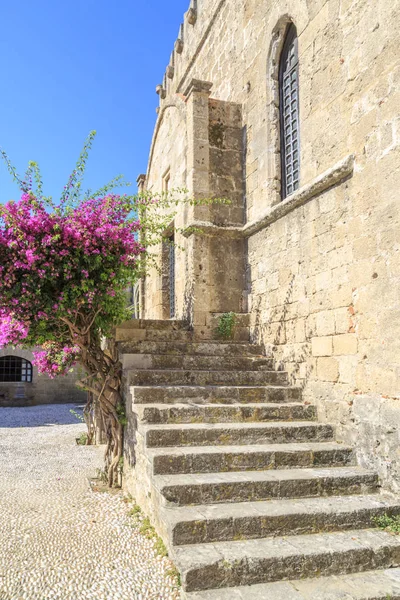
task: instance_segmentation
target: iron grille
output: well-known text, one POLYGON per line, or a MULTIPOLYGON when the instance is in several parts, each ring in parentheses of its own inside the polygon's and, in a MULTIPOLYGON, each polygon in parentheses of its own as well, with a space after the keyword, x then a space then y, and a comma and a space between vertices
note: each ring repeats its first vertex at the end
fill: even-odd
POLYGON ((299 99, 298 56, 298 45, 297 34, 295 26, 291 24, 287 33, 281 57, 280 66, 280 113, 281 135, 281 158, 282 180, 282 200, 299 188, 299 177, 300 173, 299 166, 299 99))
POLYGON ((32 364, 28 361, 20 357, 8 355, 0 358, 0 382, 32 382, 32 364))
POLYGON ((170 243, 169 250, 169 286, 170 308, 170 318, 175 318, 175 255, 174 234, 169 239, 170 243))

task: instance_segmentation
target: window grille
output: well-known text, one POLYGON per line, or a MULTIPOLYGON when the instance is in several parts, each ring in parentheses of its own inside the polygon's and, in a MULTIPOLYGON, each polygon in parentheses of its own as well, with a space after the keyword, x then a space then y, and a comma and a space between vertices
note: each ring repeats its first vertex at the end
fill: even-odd
POLYGON ((28 361, 20 357, 8 355, 0 358, 0 382, 32 382, 32 364, 28 361))
POLYGON ((170 243, 169 248, 169 285, 170 307, 170 318, 175 318, 175 255, 174 234, 169 239, 170 243))
POLYGON ((291 24, 287 32, 281 56, 279 74, 280 96, 280 119, 281 141, 281 162, 282 200, 294 192, 299 186, 300 172, 299 151, 299 78, 298 73, 299 69, 298 56, 298 40, 295 26, 291 24))

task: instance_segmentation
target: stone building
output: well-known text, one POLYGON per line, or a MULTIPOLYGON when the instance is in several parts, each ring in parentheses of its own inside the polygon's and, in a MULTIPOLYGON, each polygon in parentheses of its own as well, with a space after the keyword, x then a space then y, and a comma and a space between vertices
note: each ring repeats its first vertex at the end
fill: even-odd
POLYGON ((176 227, 202 226, 202 235, 176 236, 184 251, 175 250, 173 282, 167 247, 160 251, 161 274, 154 273, 145 283, 143 316, 147 318, 188 318, 199 337, 212 338, 216 312, 249 313, 251 341, 262 343, 312 402, 318 404, 320 418, 338 424, 342 438, 355 443, 364 463, 377 468, 388 485, 400 490, 400 236, 398 198, 400 183, 400 98, 399 1, 327 0, 197 0, 185 17, 161 86, 157 86, 160 104, 146 175, 138 180, 149 189, 186 187, 194 197, 228 197, 231 205, 187 208, 176 217, 176 227), (287 84, 288 59, 293 61, 292 81, 287 84), (288 58, 285 42, 295 57, 288 58), (289 178, 282 180, 285 167, 289 178))
POLYGON ((73 372, 64 377, 58 377, 51 379, 46 375, 39 375, 37 367, 32 364, 33 352, 12 347, 0 349, 0 406, 27 406, 41 404, 86 402, 86 393, 76 387, 77 372, 73 372))
POLYGON ((117 329, 127 388, 126 483, 164 537, 181 572, 183 585, 191 600, 253 598, 325 600, 340 592, 348 599, 398 597, 400 583, 381 569, 400 565, 399 539, 369 530, 373 515, 400 513, 400 503, 387 492, 400 492, 400 212, 397 205, 400 186, 400 0, 193 0, 178 34, 162 83, 156 87, 160 103, 146 174, 138 177, 139 189, 170 190, 184 187, 195 198, 228 197, 230 204, 182 206, 166 234, 175 239, 158 247, 159 266, 141 282, 141 319, 117 329), (216 339, 216 328, 222 313, 236 313, 235 338, 230 344, 216 339), (327 575, 323 583, 272 583, 327 575))

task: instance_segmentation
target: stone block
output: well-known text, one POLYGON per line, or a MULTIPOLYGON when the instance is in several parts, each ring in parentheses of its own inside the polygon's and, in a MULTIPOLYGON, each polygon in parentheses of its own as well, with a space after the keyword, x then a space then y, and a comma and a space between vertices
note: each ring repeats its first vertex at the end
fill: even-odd
POLYGON ((350 327, 352 323, 351 320, 351 316, 348 307, 337 308, 334 312, 335 324, 335 334, 343 334, 348 333, 350 327))
POLYGON ((357 354, 358 346, 358 340, 356 334, 349 334, 337 335, 333 337, 333 355, 352 355, 357 354))
POLYGON ((312 356, 331 356, 333 352, 332 337, 326 336, 328 337, 313 337, 311 341, 312 347, 312 356))
POLYGON ((339 382, 344 383, 351 384, 355 386, 356 379, 356 375, 358 360, 358 356, 342 356, 338 359, 339 361, 339 382))
POLYGON ((321 357, 317 359, 317 378, 323 381, 327 381, 336 382, 339 377, 339 367, 338 362, 335 358, 329 357, 321 357))
POLYGON ((327 336, 335 334, 335 315, 333 310, 327 310, 325 311, 321 311, 316 314, 316 331, 318 336, 327 336))
POLYGON ((306 340, 305 327, 305 319, 301 318, 296 320, 295 327, 295 341, 298 343, 305 342, 306 340))
POLYGON ((316 290, 323 290, 329 288, 331 284, 332 280, 332 274, 330 270, 329 270, 317 274, 315 280, 316 278, 316 290))

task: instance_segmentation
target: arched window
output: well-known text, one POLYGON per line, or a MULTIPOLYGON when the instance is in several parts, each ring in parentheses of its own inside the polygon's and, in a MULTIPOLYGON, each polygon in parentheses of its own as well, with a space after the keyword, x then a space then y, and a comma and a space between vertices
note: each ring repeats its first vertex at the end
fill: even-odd
POLYGON ((299 186, 300 175, 299 136, 299 88, 298 41, 296 27, 292 23, 287 31, 279 65, 280 109, 281 151, 281 193, 283 199, 295 191, 299 186))
POLYGON ((10 355, 8 355, 0 358, 0 382, 32 382, 32 365, 29 361, 19 357, 10 355))

